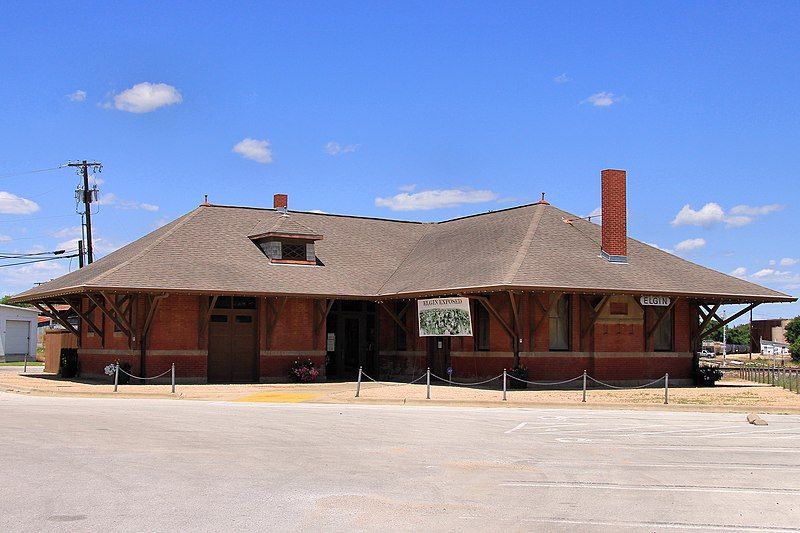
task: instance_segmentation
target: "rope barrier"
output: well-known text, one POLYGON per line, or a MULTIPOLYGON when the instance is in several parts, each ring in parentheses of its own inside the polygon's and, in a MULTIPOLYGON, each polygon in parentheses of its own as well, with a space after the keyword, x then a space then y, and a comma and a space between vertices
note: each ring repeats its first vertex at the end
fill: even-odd
POLYGON ((502 374, 486 380, 479 382, 456 382, 448 379, 442 378, 435 374, 431 373, 431 377, 433 377, 441 381, 446 382, 453 385, 460 386, 471 386, 482 385, 501 378, 504 376, 502 374))
POLYGON ((114 364, 114 392, 118 392, 119 376, 120 371, 124 374, 132 378, 142 380, 144 381, 157 379, 171 373, 171 391, 174 395, 176 386, 176 381, 175 364, 172 362, 171 368, 159 375, 146 378, 133 375, 121 368, 119 363, 114 364))
POLYGON ((508 373, 507 377, 518 381, 534 385, 540 385, 544 386, 551 385, 559 385, 569 383, 583 378, 583 374, 574 378, 562 381, 554 382, 538 382, 525 380, 514 376, 508 373))
POLYGON ((410 382, 406 383, 394 383, 384 382, 376 380, 368 375, 362 371, 361 374, 363 376, 375 383, 385 387, 398 386, 404 386, 414 384, 425 378, 427 374, 423 374, 419 377, 410 382))
POLYGON ((123 368, 119 367, 119 371, 127 375, 132 378, 136 379, 145 380, 151 380, 159 378, 164 376, 168 374, 173 370, 169 369, 163 373, 156 376, 150 377, 142 377, 136 376, 125 371, 123 368))
POLYGON ((587 379, 588 379, 598 384, 614 389, 622 390, 631 389, 639 389, 648 387, 653 385, 665 379, 667 376, 663 376, 655 380, 645 384, 636 386, 617 386, 606 383, 587 375, 587 379))

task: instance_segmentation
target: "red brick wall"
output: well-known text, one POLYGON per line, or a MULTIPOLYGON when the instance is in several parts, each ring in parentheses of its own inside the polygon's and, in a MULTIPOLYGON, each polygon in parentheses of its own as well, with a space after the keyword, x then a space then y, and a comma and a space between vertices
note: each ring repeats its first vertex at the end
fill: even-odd
POLYGON ((155 312, 148 336, 147 348, 154 350, 196 350, 198 346, 198 338, 200 297, 193 295, 187 295, 173 294, 161 300, 155 312))
POLYGON ((601 171, 602 235, 602 250, 610 255, 627 256, 626 192, 626 171, 607 169, 601 171))

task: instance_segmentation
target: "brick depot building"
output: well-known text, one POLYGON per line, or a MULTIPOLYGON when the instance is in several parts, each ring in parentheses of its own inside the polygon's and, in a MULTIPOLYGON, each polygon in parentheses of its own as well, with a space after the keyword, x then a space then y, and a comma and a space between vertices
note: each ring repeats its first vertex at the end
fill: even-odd
POLYGON ((745 304, 743 311, 728 318, 727 323, 761 303, 796 301, 793 297, 691 263, 626 236, 626 172, 606 169, 602 173, 602 226, 570 214, 544 202, 435 223, 423 223, 290 211, 286 195, 276 195, 273 209, 203 204, 182 217, 86 267, 17 295, 14 301, 34 303, 78 336, 80 375, 101 376, 107 363, 130 362, 134 374, 156 376, 175 363, 179 380, 189 382, 247 382, 287 380, 290 364, 299 357, 312 359, 326 379, 351 379, 361 365, 370 375, 391 378, 417 377, 427 368, 442 376, 450 366, 454 379, 467 380, 494 376, 518 363, 527 366, 531 380, 556 380, 574 377, 585 370, 600 380, 631 383, 654 379, 669 371, 671 382, 692 383, 701 333, 724 304, 745 304), (416 301, 441 296, 469 297, 473 337, 420 337, 416 301), (79 327, 72 326, 55 306, 67 303, 81 318, 79 327))

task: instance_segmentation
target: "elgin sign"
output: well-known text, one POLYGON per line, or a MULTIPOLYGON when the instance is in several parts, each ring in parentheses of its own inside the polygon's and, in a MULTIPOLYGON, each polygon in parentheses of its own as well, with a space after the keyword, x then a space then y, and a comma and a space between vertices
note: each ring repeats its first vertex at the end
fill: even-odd
POLYGON ((670 305, 671 301, 669 297, 663 296, 640 296, 640 303, 644 306, 662 306, 666 307, 670 305))

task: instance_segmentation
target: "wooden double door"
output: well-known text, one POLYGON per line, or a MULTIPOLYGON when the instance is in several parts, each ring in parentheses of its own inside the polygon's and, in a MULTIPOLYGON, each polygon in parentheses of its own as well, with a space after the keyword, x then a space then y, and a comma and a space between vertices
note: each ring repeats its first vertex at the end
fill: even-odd
POLYGON ((258 354, 257 309, 229 309, 215 307, 209 316, 208 333, 208 367, 207 374, 209 383, 229 383, 258 381, 258 354))

